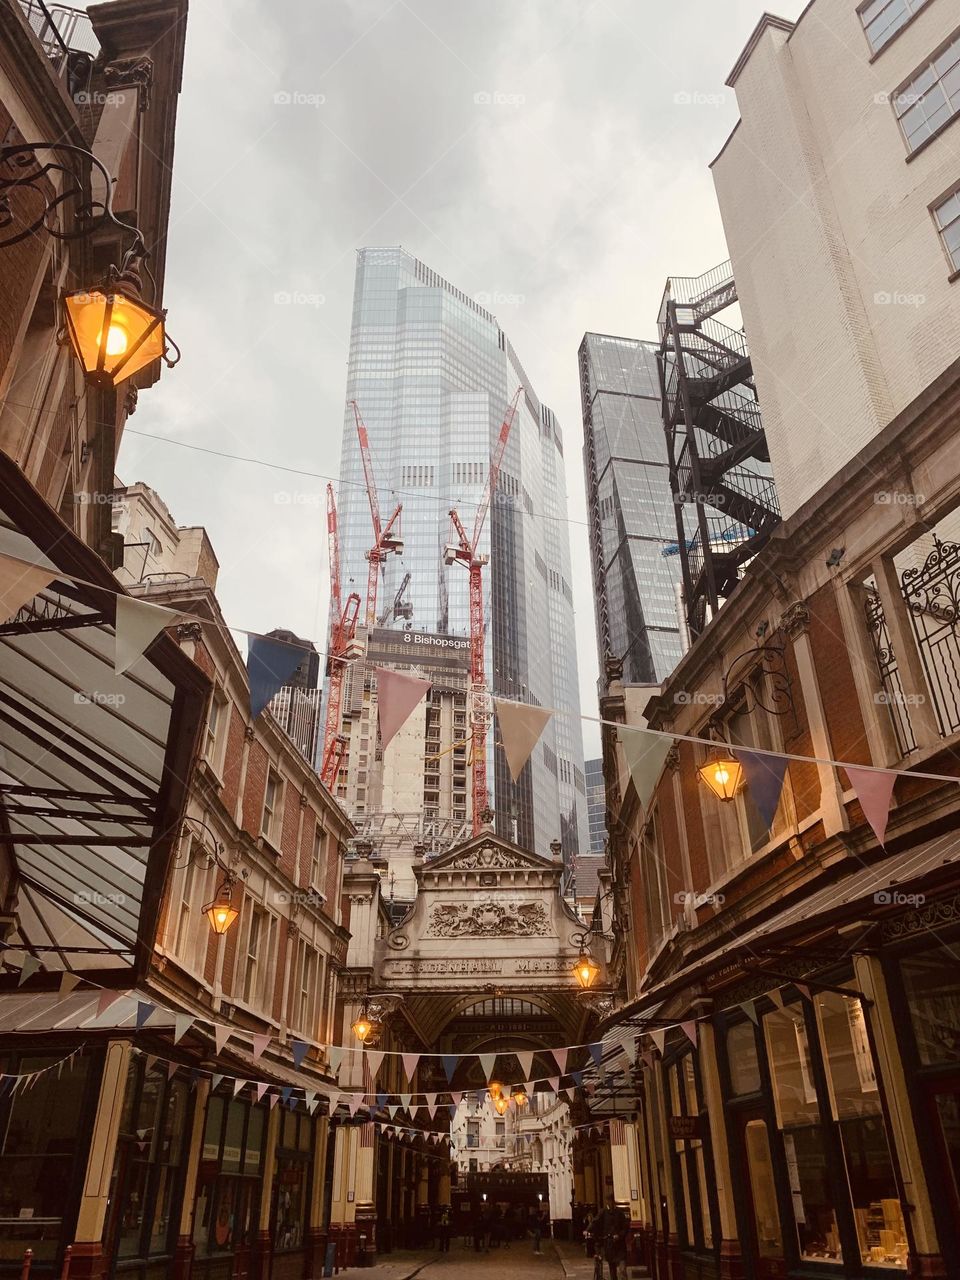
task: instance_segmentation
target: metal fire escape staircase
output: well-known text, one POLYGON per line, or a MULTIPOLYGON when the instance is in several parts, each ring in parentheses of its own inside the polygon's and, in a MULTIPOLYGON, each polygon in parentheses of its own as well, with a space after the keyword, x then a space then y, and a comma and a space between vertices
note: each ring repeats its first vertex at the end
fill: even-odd
POLYGON ((743 333, 718 321, 715 315, 738 300, 729 260, 699 278, 672 277, 667 280, 658 320, 661 344, 659 356, 662 408, 678 536, 676 552, 680 556, 687 618, 693 636, 699 634, 740 579, 745 564, 760 550, 780 521, 779 505, 769 468, 769 456, 753 379, 750 353, 743 333))

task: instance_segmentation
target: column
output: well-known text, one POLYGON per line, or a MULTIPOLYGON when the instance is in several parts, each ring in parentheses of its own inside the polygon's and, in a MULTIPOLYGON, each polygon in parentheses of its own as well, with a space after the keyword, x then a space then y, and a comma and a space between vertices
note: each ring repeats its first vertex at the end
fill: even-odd
POLYGON ((251 1267, 251 1280, 266 1280, 270 1273, 272 1248, 271 1217, 272 1211, 272 1188, 275 1175, 276 1157, 281 1117, 280 1103, 277 1103, 268 1110, 263 1160, 263 1172, 260 1190, 258 1229, 252 1246, 251 1267))
POLYGON ((889 1138, 895 1148, 894 1155, 899 1167, 912 1234, 908 1238, 915 1253, 911 1260, 910 1275, 938 1280, 948 1275, 937 1234, 929 1187, 918 1141, 903 1063, 900 1055, 898 1031, 890 1004, 885 977, 878 957, 870 955, 854 955, 854 969, 859 988, 872 1003, 866 1010, 883 1090, 883 1103, 889 1138))
POLYGON ((636 1263, 637 1244, 636 1238, 639 1227, 639 1215, 640 1205, 638 1180, 635 1176, 636 1160, 635 1132, 632 1125, 621 1119, 612 1119, 609 1123, 610 1154, 614 1197, 617 1203, 627 1207, 630 1219, 628 1243, 628 1262, 632 1265, 636 1263), (633 1135, 633 1159, 631 1163, 630 1139, 633 1135))
POLYGON ((71 1259, 71 1271, 75 1280, 98 1280, 106 1274, 108 1260, 103 1254, 102 1243, 109 1200, 110 1187, 132 1047, 130 1041, 112 1041, 106 1050, 95 1117, 91 1137, 71 1259))
POLYGON ((310 1210, 307 1238, 307 1275, 318 1276, 322 1274, 327 1238, 323 1216, 326 1190, 325 1179, 329 1132, 329 1116, 320 1116, 315 1122, 310 1210))
POLYGON ((653 1069, 653 1095, 655 1110, 655 1122, 659 1135, 659 1148, 662 1153, 662 1194, 666 1204, 668 1230, 664 1240, 664 1231, 660 1231, 660 1246, 658 1250, 662 1275, 670 1280, 682 1280, 682 1267, 679 1248, 679 1238, 676 1230, 678 1221, 671 1155, 672 1147, 667 1124, 668 1112, 665 1099, 665 1085, 662 1065, 658 1062, 653 1069))
POLYGON ((201 1076, 196 1081, 192 1119, 180 1211, 179 1231, 173 1266, 173 1280, 189 1280, 194 1253, 193 1228, 197 1179, 206 1120, 206 1108, 210 1090, 210 1078, 201 1076))
MULTIPOLYGON (((739 1280, 743 1275, 742 1251, 738 1235, 724 1103, 718 1067, 715 1027, 707 1021, 700 1021, 699 1026, 699 1065, 709 1127, 713 1162, 712 1174, 716 1188, 721 1232, 720 1249, 720 1275, 723 1280, 739 1280)), ((711 1177, 711 1170, 707 1168, 707 1178, 711 1177)))
POLYGON ((376 1221, 375 1176, 376 1137, 374 1123, 368 1122, 356 1128, 356 1155, 354 1181, 355 1210, 354 1217, 356 1225, 358 1245, 358 1263, 362 1266, 372 1266, 376 1252, 376 1221))
POLYGON ((355 1156, 353 1135, 356 1127, 339 1123, 334 1132, 334 1158, 331 1215, 329 1227, 330 1239, 336 1241, 338 1246, 337 1261, 339 1268, 353 1264, 355 1249, 355 1230, 354 1217, 355 1203, 352 1191, 353 1185, 353 1168, 355 1156))

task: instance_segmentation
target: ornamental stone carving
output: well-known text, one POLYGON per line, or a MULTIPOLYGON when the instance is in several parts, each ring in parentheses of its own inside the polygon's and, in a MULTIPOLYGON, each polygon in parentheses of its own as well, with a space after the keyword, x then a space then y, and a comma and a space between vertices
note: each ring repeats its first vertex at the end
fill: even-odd
POLYGON ((516 869, 521 868, 527 864, 511 857, 503 850, 490 848, 482 848, 462 855, 448 864, 449 869, 462 870, 495 869, 516 869))
POLYGON ((433 907, 428 928, 428 936, 448 938, 465 937, 543 936, 548 932, 549 915, 543 902, 529 902, 513 905, 496 901, 490 898, 471 905, 467 903, 438 904, 433 907))

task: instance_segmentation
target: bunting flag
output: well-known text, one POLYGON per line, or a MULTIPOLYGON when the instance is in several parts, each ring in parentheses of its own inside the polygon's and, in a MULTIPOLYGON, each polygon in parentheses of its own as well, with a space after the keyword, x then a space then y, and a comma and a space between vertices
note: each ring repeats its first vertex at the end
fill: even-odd
POLYGON ((306 1103, 309 1112, 312 1116, 319 1105, 319 1099, 315 1098, 306 1103))
POLYGON ((384 1051, 374 1050, 367 1050, 364 1055, 366 1061, 369 1067, 370 1077, 371 1083, 375 1083, 385 1055, 384 1051))
POLYGON ((641 730, 631 730, 621 727, 618 731, 619 740, 623 748, 627 765, 642 808, 646 812, 655 786, 673 743, 672 738, 641 730))
POLYGON ((299 1069, 302 1065, 305 1058, 310 1047, 307 1042, 299 1040, 294 1040, 290 1043, 295 1066, 299 1069))
POLYGON ((454 1110, 459 1107, 463 1096, 461 1091, 450 1091, 451 1104, 454 1110))
POLYGON ((280 1099, 280 1095, 277 1093, 271 1093, 268 1099, 269 1109, 272 1110, 276 1106, 280 1099))
POLYGON ((804 983, 796 982, 794 984, 797 990, 803 998, 809 1001, 812 1001, 811 992, 809 986, 804 983))
POLYGON ((421 1055, 417 1053, 402 1053, 401 1059, 405 1076, 408 1082, 412 1083, 417 1066, 421 1055))
POLYGON ((253 1057, 256 1061, 262 1056, 269 1044, 272 1037, 267 1034, 254 1034, 252 1040, 252 1051, 253 1057))
POLYGON ((292 1086, 285 1086, 280 1091, 280 1098, 285 1105, 289 1102, 293 1092, 292 1086))
POLYGON ((782 1010, 784 1005, 783 995, 778 987, 766 993, 767 996, 778 1009, 782 1010))
POLYGON ((179 1064, 174 1062, 169 1062, 167 1065, 167 1077, 168 1081, 173 1078, 179 1068, 179 1064))
POLYGON ((211 1093, 216 1091, 219 1085, 225 1078, 222 1073, 216 1073, 212 1075, 211 1084, 211 1093))
POLYGON ((386 1109, 391 1120, 395 1118, 399 1110, 399 1106, 395 1104, 389 1104, 386 1109))
POLYGON ((235 1078, 233 1086, 233 1096, 236 1097, 242 1090, 248 1082, 245 1080, 235 1078))
POLYGON ((557 1048, 550 1051, 556 1062, 559 1071, 561 1075, 565 1075, 568 1055, 568 1048, 557 1048))
POLYGON ((173 624, 180 614, 176 611, 140 599, 118 594, 116 600, 114 672, 119 675, 125 673, 144 653, 146 649, 160 632, 173 624))
POLYGON ((521 1073, 525 1080, 529 1080, 533 1071, 534 1051, 516 1051, 515 1055, 520 1065, 521 1073))
POLYGON ((653 1040, 657 1050, 662 1058, 663 1055, 666 1036, 666 1028, 658 1028, 660 1029, 651 1030, 649 1034, 653 1040))
POLYGON ((22 986, 31 976, 39 970, 40 966, 39 959, 27 953, 21 966, 20 975, 18 982, 18 986, 22 986))
POLYGON ((138 1030, 143 1028, 146 1023, 156 1010, 156 1005, 152 1003, 143 1001, 137 1001, 136 1026, 138 1030))
POLYGON ((72 973, 68 971, 64 971, 61 977, 58 994, 62 996, 68 995, 75 989, 82 979, 79 975, 72 973))
POLYGON ((5 623, 14 618, 21 608, 33 600, 35 596, 47 588, 56 576, 54 571, 13 559, 4 555, 0 555, 0 623, 5 623))
POLYGON ((855 792, 866 819, 881 846, 884 844, 888 819, 897 775, 891 772, 882 772, 869 769, 860 769, 847 765, 845 769, 849 782, 855 792))
POLYGON ((273 638, 250 635, 248 645, 247 671, 250 695, 250 714, 255 721, 279 689, 288 684, 304 657, 313 651, 312 647, 288 643, 273 638))
POLYGON ((566 1087, 564 1090, 567 1096, 569 1101, 576 1101, 576 1089, 573 1087, 566 1087))
POLYGON ((447 1081, 450 1084, 460 1060, 460 1055, 448 1055, 442 1055, 442 1062, 447 1081))
POLYGON ((696 1048, 698 1043, 697 1036, 697 1019, 688 1019, 680 1023, 681 1028, 687 1036, 693 1046, 696 1048))
POLYGON ((574 1070, 569 1073, 573 1082, 576 1087, 581 1087, 583 1082, 583 1072, 579 1070, 574 1070))
POLYGON ((407 1111, 409 1110, 413 1094, 409 1093, 400 1093, 399 1096, 402 1108, 407 1111))
POLYGON ((327 1047, 327 1056, 329 1061, 331 1073, 336 1077, 339 1073, 344 1054, 344 1049, 340 1047, 331 1045, 327 1047))
POLYGON ((600 1066, 602 1058, 603 1046, 601 1042, 590 1043, 588 1047, 592 1058, 595 1065, 600 1066))
POLYGON ((740 1003, 739 1007, 755 1025, 759 1025, 759 1020, 755 1005, 755 1001, 751 999, 740 1003))
POLYGON ((340 1104, 341 1096, 340 1091, 335 1089, 330 1089, 327 1094, 329 1106, 329 1112, 332 1116, 340 1104))
POLYGON ((214 1035, 217 1054, 222 1052, 229 1039, 231 1032, 231 1027, 220 1024, 214 1024, 214 1035))
POLYGON ((108 989, 104 989, 100 995, 97 1006, 97 1016, 102 1015, 111 1005, 122 997, 124 993, 117 991, 108 989))
POLYGON ((551 1091, 556 1095, 559 1091, 559 1077, 550 1077, 548 1080, 548 1084, 551 1091))
POLYGON ((188 1014, 177 1013, 175 1016, 175 1031, 173 1043, 176 1044, 180 1041, 194 1023, 196 1018, 188 1014))
POLYGON ((355 1117, 357 1112, 362 1104, 361 1096, 353 1095, 347 1105, 347 1107, 351 1118, 355 1117))
POLYGON ((385 751, 393 738, 425 696, 430 686, 430 681, 381 667, 375 667, 378 704, 378 720, 383 751, 385 751))
MULTIPOLYGON (((489 1083, 494 1073, 496 1062, 496 1054, 480 1054, 478 1057, 482 1072, 485 1080, 489 1083)), ((556 1056, 556 1050, 553 1055, 556 1056)))
POLYGON ((785 756, 763 754, 738 747, 732 752, 742 766, 749 795, 766 829, 771 829, 780 800, 788 761, 785 756))
POLYGON ((256 1098, 257 1102, 261 1101, 268 1090, 270 1086, 264 1082, 260 1082, 256 1084, 256 1098))
POLYGON ((550 710, 528 704, 521 704, 493 698, 500 729, 501 740, 513 782, 517 781, 552 714, 550 710))

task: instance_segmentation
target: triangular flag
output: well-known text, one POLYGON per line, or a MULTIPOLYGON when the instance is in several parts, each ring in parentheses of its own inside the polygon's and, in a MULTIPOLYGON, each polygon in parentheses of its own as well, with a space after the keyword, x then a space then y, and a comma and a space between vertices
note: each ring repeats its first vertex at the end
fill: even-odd
POLYGON ((574 1070, 569 1073, 574 1085, 581 1088, 583 1081, 583 1071, 579 1070, 574 1070))
POLYGON ((450 1091, 450 1097, 452 1106, 456 1109, 460 1105, 462 1098, 462 1091, 450 1091))
POLYGON ((658 1028, 649 1032, 660 1055, 663 1056, 666 1036, 666 1028, 658 1028))
POLYGON ((340 1066, 341 1066, 344 1054, 343 1048, 336 1046, 328 1046, 327 1053, 331 1072, 335 1077, 339 1075, 340 1066))
POLYGON ((784 1005, 783 995, 778 987, 766 993, 768 997, 777 1008, 782 1010, 784 1005))
POLYGON ((179 612, 140 599, 117 594, 116 604, 114 672, 122 675, 140 658, 153 639, 180 616, 179 612))
POLYGON ((490 1079, 492 1078, 496 1063, 496 1054, 480 1054, 478 1056, 484 1079, 489 1083, 490 1079))
POLYGON ((392 739, 425 696, 430 686, 430 681, 381 667, 374 667, 377 682, 378 718, 382 747, 384 752, 392 739))
POLYGON ((222 1052, 231 1034, 231 1028, 220 1024, 214 1024, 214 1035, 217 1053, 222 1052))
POLYGON ((0 555, 0 623, 6 623, 14 617, 24 605, 28 603, 51 583, 56 575, 54 571, 20 561, 4 555, 0 555))
POLYGON ((150 1002, 138 1001, 136 1015, 136 1028, 141 1029, 156 1010, 156 1005, 150 1002))
POLYGON ((516 703, 493 698, 499 723, 501 739, 509 770, 514 783, 518 779, 552 715, 552 711, 529 704, 516 703))
POLYGON ((412 1098, 412 1093, 402 1093, 398 1095, 400 1099, 401 1105, 404 1110, 409 1110, 412 1098))
POLYGON ((311 646, 294 644, 263 636, 249 636, 247 670, 250 694, 250 710, 252 718, 256 719, 278 691, 288 683, 304 658, 313 651, 311 646))
POLYGON ((39 970, 40 966, 39 960, 34 956, 27 954, 21 966, 19 981, 17 986, 20 986, 39 970))
POLYGON ((809 1001, 812 1000, 810 988, 806 983, 795 982, 794 985, 803 998, 809 1001))
POLYGON ((341 1095, 339 1090, 330 1090, 327 1095, 328 1099, 328 1106, 329 1114, 332 1115, 337 1109, 340 1104, 341 1095))
POLYGON ((111 1005, 122 997, 123 993, 118 991, 110 990, 103 990, 98 1000, 97 1013, 98 1017, 106 1011, 111 1005))
POLYGON ((697 1047, 697 1019, 689 1019, 680 1023, 681 1028, 687 1036, 694 1047, 697 1047))
POLYGON ((307 1103, 307 1107, 310 1114, 313 1115, 319 1105, 319 1099, 315 1098, 308 1102, 307 1103))
POLYGON ((755 1025, 759 1025, 759 1022, 754 1000, 751 999, 740 1003, 740 1007, 748 1017, 755 1025))
POLYGON ((453 1076, 459 1063, 460 1059, 459 1055, 441 1055, 443 1067, 448 1084, 452 1081, 453 1076))
POLYGON ((352 1096, 347 1104, 348 1110, 351 1117, 355 1117, 356 1113, 362 1104, 362 1098, 358 1095, 352 1096))
POLYGON ((375 1082, 385 1055, 384 1051, 368 1050, 363 1054, 369 1068, 371 1084, 375 1082))
POLYGON ((169 1062, 167 1065, 167 1077, 168 1081, 171 1080, 179 1069, 179 1064, 174 1062, 169 1062))
POLYGON ((248 1082, 245 1080, 235 1078, 233 1086, 233 1096, 236 1097, 242 1090, 248 1082))
POLYGON ((603 1050, 603 1046, 601 1042, 590 1043, 588 1048, 595 1065, 599 1066, 601 1062, 603 1050))
POLYGON ((879 844, 884 845, 886 830, 896 777, 895 773, 844 766, 849 781, 856 794, 865 818, 875 834, 879 844))
POLYGON ((395 1104, 390 1104, 386 1108, 391 1119, 394 1119, 399 1109, 399 1106, 395 1104))
POLYGON ((280 1097, 284 1104, 288 1102, 292 1095, 294 1089, 290 1086, 285 1086, 280 1091, 280 1097))
POLYGON ((268 1083, 258 1082, 255 1087, 257 1103, 261 1101, 269 1088, 270 1087, 268 1083))
POLYGON ((559 1077, 550 1077, 547 1082, 550 1089, 555 1095, 559 1090, 559 1077))
POLYGON ((673 743, 673 738, 646 731, 619 727, 618 736, 623 749, 627 765, 642 808, 646 810, 656 784, 673 743))
POLYGON ((733 753, 742 766, 748 792, 766 830, 771 829, 779 803, 788 762, 785 756, 764 754, 737 747, 733 753))
POLYGON ((534 1055, 534 1051, 516 1051, 515 1055, 520 1065, 521 1073, 525 1079, 529 1078, 532 1074, 534 1055))
POLYGON ((253 1034, 253 1055, 254 1059, 258 1059, 262 1056, 269 1044, 272 1037, 268 1034, 253 1034))
POLYGON ((280 1099, 280 1093, 272 1093, 269 1097, 268 1102, 270 1111, 276 1106, 280 1099))
POLYGON ((211 1084, 211 1092, 215 1092, 219 1085, 224 1080, 224 1074, 217 1073, 212 1075, 211 1084))
POLYGON ((300 1068, 308 1051, 310 1046, 307 1042, 299 1040, 293 1040, 291 1043, 291 1048, 294 1061, 296 1067, 300 1068))
POLYGON ((420 1055, 417 1053, 402 1053, 401 1059, 405 1076, 408 1082, 412 1083, 417 1066, 419 1062, 420 1055))
POLYGON ((575 1101, 576 1097, 576 1089, 573 1087, 566 1087, 564 1091, 570 1101, 575 1101))
POLYGON ((59 994, 62 996, 69 994, 75 989, 82 979, 79 975, 72 973, 68 971, 64 971, 59 986, 59 994))
POLYGON ((175 1016, 175 1025, 174 1044, 178 1043, 192 1026, 195 1020, 193 1016, 187 1014, 177 1013, 175 1016))
POLYGON ((566 1065, 569 1052, 567 1048, 554 1048, 551 1052, 556 1062, 558 1069, 562 1075, 566 1073, 566 1065))

